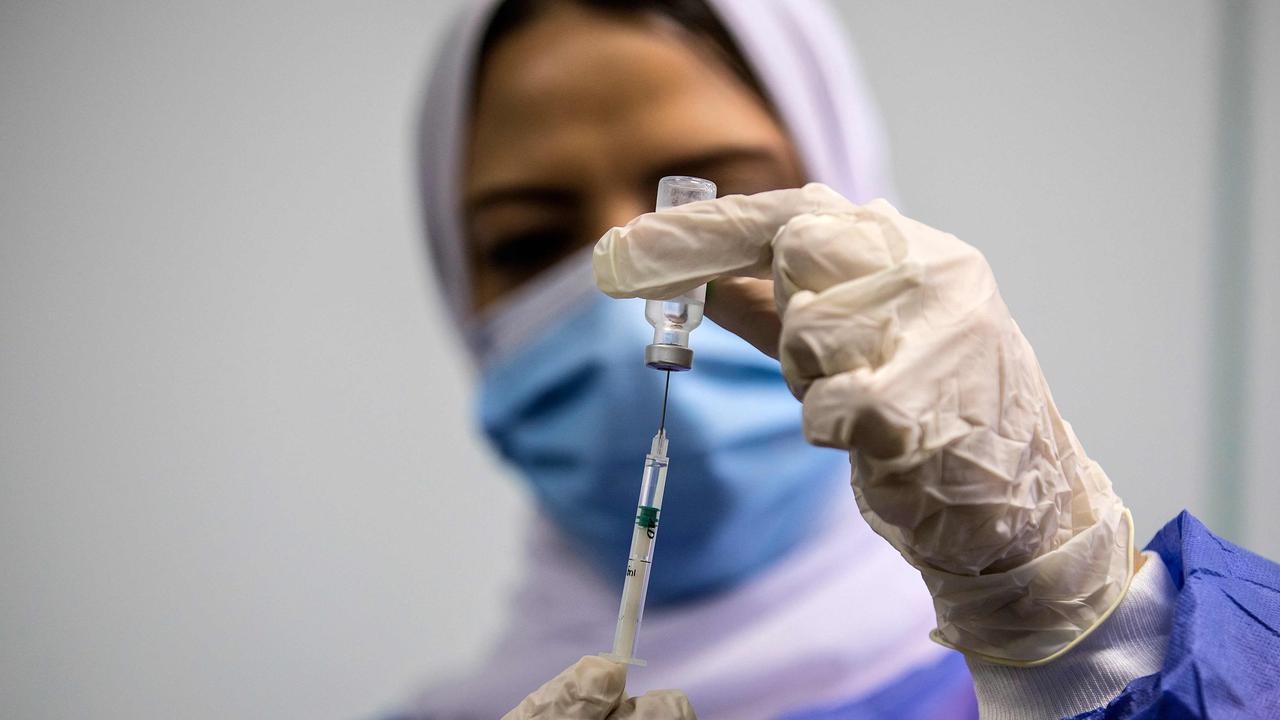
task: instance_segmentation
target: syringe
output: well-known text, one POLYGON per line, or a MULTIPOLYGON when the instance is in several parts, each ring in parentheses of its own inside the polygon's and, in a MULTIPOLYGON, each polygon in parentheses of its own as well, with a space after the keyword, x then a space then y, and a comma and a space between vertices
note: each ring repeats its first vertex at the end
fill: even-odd
POLYGON ((629 664, 643 666, 645 661, 635 657, 636 636, 642 619, 668 465, 666 432, 663 427, 652 439, 650 451, 645 458, 640 494, 612 652, 603 654, 608 659, 629 664))
MULTIPOLYGON (((612 653, 601 653, 607 659, 643 667, 645 661, 635 657, 636 636, 642 619, 668 466, 665 421, 671 371, 686 371, 692 368, 693 353, 689 345, 689 333, 701 323, 706 290, 704 285, 676 298, 646 303, 646 319, 655 327, 654 342, 645 348, 645 363, 649 367, 666 371, 659 428, 652 440, 650 450, 645 459, 632 539, 612 653)), ((691 202, 715 197, 717 187, 711 181, 685 176, 668 176, 660 180, 656 206, 660 210, 691 202)))

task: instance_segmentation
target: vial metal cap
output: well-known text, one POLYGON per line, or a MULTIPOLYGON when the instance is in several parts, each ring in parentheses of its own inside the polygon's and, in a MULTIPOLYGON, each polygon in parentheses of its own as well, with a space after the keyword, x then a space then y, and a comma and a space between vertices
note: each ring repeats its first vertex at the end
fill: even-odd
POLYGON ((645 363, 648 367, 659 370, 678 371, 686 371, 691 369, 693 362, 693 352, 690 348, 672 344, 658 343, 653 343, 646 346, 645 351, 645 363))

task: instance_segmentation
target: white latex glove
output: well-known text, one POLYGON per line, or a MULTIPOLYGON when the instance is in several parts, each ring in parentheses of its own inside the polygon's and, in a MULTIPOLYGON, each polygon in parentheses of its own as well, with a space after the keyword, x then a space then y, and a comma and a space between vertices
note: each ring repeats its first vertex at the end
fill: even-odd
POLYGON ((639 697, 627 698, 625 691, 626 665, 610 661, 598 656, 586 656, 529 695, 515 708, 503 716, 503 720, 697 720, 687 696, 675 690, 652 691, 639 697))
MULTIPOLYGON (((1053 402, 1033 352, 1004 305, 987 262, 978 250, 949 235, 904 217, 883 199, 856 206, 822 184, 801 188, 721 198, 648 214, 606 233, 595 247, 593 263, 598 287, 613 297, 667 298, 722 276, 771 278, 781 329, 777 347, 784 375, 803 407, 804 429, 811 443, 851 450, 854 495, 867 522, 921 572, 934 600, 938 624, 934 640, 995 662, 1032 665, 1055 658, 1095 628, 1122 599, 1133 570, 1131 518, 1100 467, 1089 459, 1053 402)), ((708 314, 717 302, 725 325, 769 352, 772 341, 750 336, 771 325, 747 294, 732 296, 713 285, 708 314)))

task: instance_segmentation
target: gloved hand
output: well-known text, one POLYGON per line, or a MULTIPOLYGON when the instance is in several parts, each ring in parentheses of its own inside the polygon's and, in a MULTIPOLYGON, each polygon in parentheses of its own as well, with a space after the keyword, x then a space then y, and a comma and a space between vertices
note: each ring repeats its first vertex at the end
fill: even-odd
POLYGON ((524 699, 519 705, 504 716, 502 720, 697 720, 687 697, 675 690, 653 691, 634 698, 625 698, 626 666, 597 656, 585 656, 524 699))
MULTIPOLYGON (((598 286, 611 296, 663 299, 723 276, 770 278, 781 331, 776 346, 784 375, 803 408, 805 436, 815 444, 851 450, 855 499, 868 523, 921 572, 934 600, 938 624, 934 640, 993 661, 1019 665, 1046 662, 1066 650, 1100 623, 1121 600, 1133 571, 1132 520, 1100 467, 1089 459, 1055 406, 1033 352, 1004 305, 987 262, 976 249, 951 236, 903 216, 883 199, 857 206, 820 183, 800 188, 700 202, 642 216, 605 234, 595 247, 593 263, 598 286)), ((769 352, 779 325, 751 299, 753 281, 713 287, 707 314, 769 352)))

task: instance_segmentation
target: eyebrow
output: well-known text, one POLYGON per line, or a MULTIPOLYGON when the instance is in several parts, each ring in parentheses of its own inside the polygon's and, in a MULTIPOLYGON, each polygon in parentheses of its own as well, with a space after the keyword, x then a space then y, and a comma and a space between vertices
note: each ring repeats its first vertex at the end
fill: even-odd
POLYGON ((501 186, 480 192, 464 201, 466 212, 473 213, 495 205, 515 202, 519 203, 569 205, 573 203, 574 197, 571 191, 549 186, 515 184, 507 186, 501 186))
POLYGON ((667 162, 655 172, 658 177, 671 175, 694 174, 699 170, 707 170, 723 164, 746 161, 763 161, 780 166, 783 160, 774 152, 765 146, 744 145, 722 147, 667 162))

